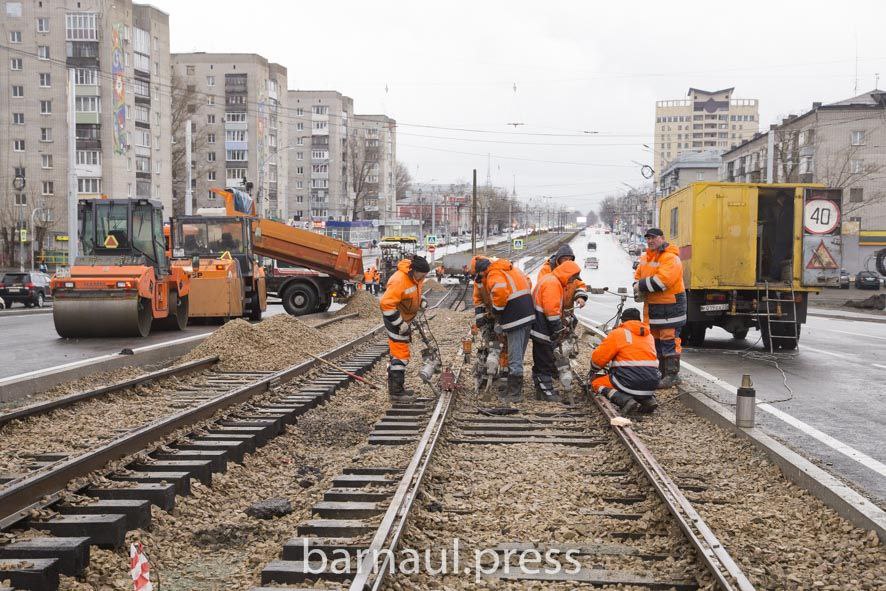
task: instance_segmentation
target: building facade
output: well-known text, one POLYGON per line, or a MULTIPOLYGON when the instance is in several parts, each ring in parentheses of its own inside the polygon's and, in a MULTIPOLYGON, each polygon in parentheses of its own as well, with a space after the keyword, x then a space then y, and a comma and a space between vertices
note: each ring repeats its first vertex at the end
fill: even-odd
MULTIPOLYGON (((259 55, 197 52, 172 55, 176 109, 178 114, 173 132, 177 146, 185 146, 186 122, 190 117, 192 132, 192 184, 194 207, 219 206, 218 199, 211 193, 210 188, 237 187, 247 189, 256 200, 257 211, 267 217, 286 220, 289 216, 285 185, 288 177, 288 159, 281 151, 288 146, 287 69, 259 55)), ((183 203, 187 181, 185 159, 179 158, 175 171, 174 188, 177 199, 183 203)))
POLYGON ((660 181, 661 173, 672 159, 685 152, 700 152, 714 150, 724 151, 741 143, 752 137, 759 129, 758 100, 733 98, 733 88, 711 91, 690 88, 686 99, 656 101, 655 114, 654 149, 654 166, 656 187, 660 181))
POLYGON ((671 161, 662 172, 658 188, 658 196, 663 197, 694 182, 705 181, 715 181, 719 179, 721 157, 719 150, 711 150, 703 152, 692 152, 680 154, 671 161))
POLYGON ((886 245, 886 191, 882 182, 886 171, 886 128, 882 125, 886 112, 886 91, 874 90, 845 100, 829 104, 814 103, 808 112, 786 118, 779 124, 770 126, 770 130, 724 153, 720 169, 720 179, 732 182, 766 182, 770 177, 773 182, 815 182, 842 189, 842 210, 843 258, 846 269, 854 273, 865 268, 872 253, 886 245), (771 176, 768 170, 769 142, 773 145, 771 176))
POLYGON ((169 30, 168 15, 152 7, 123 0, 110 3, 93 0, 69 0, 65 2, 3 2, 0 35, 7 50, 0 68, 0 92, 7 93, 0 129, 0 223, 3 233, 3 264, 10 264, 8 241, 12 221, 24 217, 28 239, 28 251, 42 252, 49 266, 64 264, 69 234, 67 226, 68 173, 74 172, 77 197, 150 198, 160 200, 167 212, 171 211, 171 120, 169 30), (69 74, 74 77, 74 159, 69 158, 69 74), (16 176, 25 178, 25 188, 14 191, 11 183, 16 176))
POLYGON ((354 201, 353 180, 351 174, 352 164, 348 145, 353 117, 353 99, 335 91, 315 91, 289 90, 287 94, 288 112, 287 126, 291 145, 286 147, 286 157, 288 161, 288 209, 290 217, 296 221, 316 219, 350 220, 354 201))
POLYGON ((358 219, 377 219, 382 226, 397 216, 395 171, 396 167, 396 121, 384 115, 354 115, 351 148, 357 153, 352 156, 352 165, 357 171, 353 173, 354 181, 355 204, 358 219))

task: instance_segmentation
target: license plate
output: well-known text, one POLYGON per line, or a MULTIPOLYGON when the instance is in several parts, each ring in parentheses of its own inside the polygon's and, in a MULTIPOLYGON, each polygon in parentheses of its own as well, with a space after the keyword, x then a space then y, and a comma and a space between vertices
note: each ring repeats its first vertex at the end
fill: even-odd
POLYGON ((703 312, 718 311, 725 311, 729 309, 729 304, 709 304, 700 306, 700 310, 703 312))
POLYGON ((16 288, 12 287, 7 290, 11 293, 18 293, 22 291, 22 288, 16 288))

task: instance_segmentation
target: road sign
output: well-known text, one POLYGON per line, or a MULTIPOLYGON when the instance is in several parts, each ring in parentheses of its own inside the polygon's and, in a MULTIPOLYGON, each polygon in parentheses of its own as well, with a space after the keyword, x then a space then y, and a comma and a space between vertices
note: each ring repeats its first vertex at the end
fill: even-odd
POLYGON ((27 241, 27 230, 26 228, 22 228, 18 231, 20 232, 19 238, 21 243, 23 243, 27 241))
POLYGON ((435 253, 436 249, 436 246, 432 245, 431 244, 428 248, 428 252, 432 254, 435 253))
POLYGON ((823 239, 815 249, 809 261, 806 266, 807 269, 837 269, 839 266, 825 244, 823 239))
POLYGON ((807 202, 804 207, 804 227, 806 231, 815 234, 827 234, 833 232, 838 226, 840 219, 839 207, 834 201, 823 199, 812 199, 807 202))
POLYGON ((524 248, 524 243, 523 239, 514 239, 513 242, 513 249, 516 250, 523 250, 524 248))
POLYGON ((429 245, 436 245, 437 243, 437 236, 435 235, 427 235, 426 238, 426 244, 429 245))

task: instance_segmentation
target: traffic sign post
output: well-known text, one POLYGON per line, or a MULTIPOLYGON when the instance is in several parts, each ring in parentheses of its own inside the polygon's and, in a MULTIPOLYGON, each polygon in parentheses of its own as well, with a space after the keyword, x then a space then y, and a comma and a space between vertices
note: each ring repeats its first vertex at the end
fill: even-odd
POLYGON ((427 235, 426 238, 426 244, 429 246, 435 246, 437 243, 437 236, 435 235, 427 235))
POLYGON ((523 250, 524 248, 524 243, 523 239, 513 239, 513 249, 516 250, 523 250))

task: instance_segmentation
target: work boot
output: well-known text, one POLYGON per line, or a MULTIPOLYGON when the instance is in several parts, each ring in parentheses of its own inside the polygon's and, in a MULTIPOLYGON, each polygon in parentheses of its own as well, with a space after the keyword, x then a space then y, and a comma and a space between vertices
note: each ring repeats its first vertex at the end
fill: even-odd
POLYGON ((657 400, 654 395, 639 398, 638 400, 640 407, 639 412, 645 414, 651 414, 658 408, 659 404, 657 400))
POLYGON ((635 413, 641 406, 637 401, 630 397, 620 408, 621 414, 624 416, 635 413))
POLYGON ((622 415, 625 416, 636 411, 641 405, 631 396, 619 390, 615 389, 604 388, 605 395, 610 402, 615 406, 619 408, 622 415))
POLYGON ((396 402, 403 401, 415 395, 414 391, 405 389, 405 371, 394 371, 388 370, 388 389, 391 400, 396 402))
POLYGON ((512 402, 522 402, 524 398, 523 395, 523 390, 524 380, 522 375, 508 375, 507 382, 507 398, 512 402))
POLYGON ((656 389, 664 389, 673 387, 679 382, 680 356, 667 356, 663 358, 664 364, 664 369, 663 376, 656 389))
POLYGON ((541 382, 537 374, 533 373, 533 380, 534 386, 535 400, 540 401, 544 400, 544 390, 541 385, 541 382))

